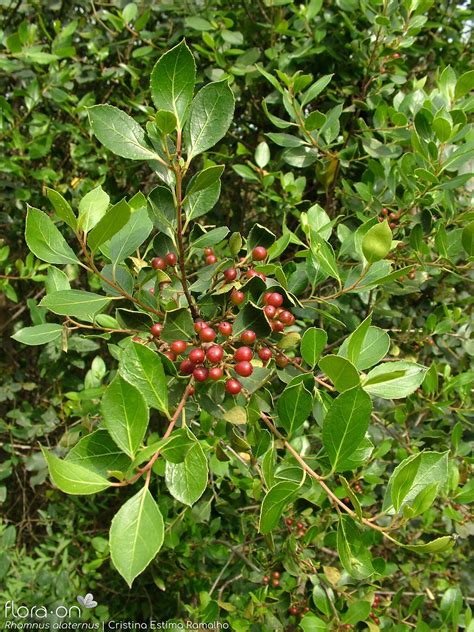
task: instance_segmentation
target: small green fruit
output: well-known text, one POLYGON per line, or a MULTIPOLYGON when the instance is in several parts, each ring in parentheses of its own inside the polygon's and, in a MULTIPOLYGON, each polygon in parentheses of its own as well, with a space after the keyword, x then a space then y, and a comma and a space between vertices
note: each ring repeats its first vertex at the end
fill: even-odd
POLYGON ((376 224, 370 228, 363 238, 362 243, 362 250, 365 257, 369 264, 376 262, 385 258, 391 249, 392 239, 392 233, 387 221, 383 221, 383 222, 376 224))

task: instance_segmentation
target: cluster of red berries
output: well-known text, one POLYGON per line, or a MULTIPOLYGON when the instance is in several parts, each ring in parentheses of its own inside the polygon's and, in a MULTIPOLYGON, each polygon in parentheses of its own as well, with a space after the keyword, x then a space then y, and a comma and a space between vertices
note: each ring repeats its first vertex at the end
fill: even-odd
POLYGON ((304 523, 300 521, 295 522, 292 518, 287 518, 285 521, 286 526, 288 527, 289 531, 292 531, 294 526, 296 530, 296 534, 298 537, 302 537, 305 535, 305 531, 306 527, 304 523))
POLYGON ((274 571, 271 575, 271 579, 268 575, 263 576, 262 581, 263 585, 269 585, 271 581, 271 583, 274 588, 279 587, 281 574, 279 571, 274 571))
POLYGON ((382 223, 385 219, 389 220, 389 225, 392 230, 398 228, 398 222, 401 216, 401 212, 391 212, 386 208, 384 206, 381 210, 381 213, 377 220, 382 223))
POLYGON ((263 296, 263 300, 264 306, 263 310, 271 325, 272 331, 277 332, 283 332, 285 328, 294 324, 295 322, 295 318, 291 311, 282 307, 284 298, 279 292, 266 292, 263 296))
POLYGON ((288 611, 291 616, 297 616, 302 617, 311 610, 310 609, 307 605, 305 601, 303 601, 299 603, 294 603, 289 607, 288 611))
POLYGON ((205 262, 207 265, 211 265, 216 263, 217 262, 217 258, 212 247, 205 247, 203 251, 205 262))
POLYGON ((151 261, 151 267, 156 270, 160 270, 165 271, 168 266, 173 267, 177 264, 177 258, 176 254, 172 252, 168 252, 164 257, 159 256, 155 257, 151 261))

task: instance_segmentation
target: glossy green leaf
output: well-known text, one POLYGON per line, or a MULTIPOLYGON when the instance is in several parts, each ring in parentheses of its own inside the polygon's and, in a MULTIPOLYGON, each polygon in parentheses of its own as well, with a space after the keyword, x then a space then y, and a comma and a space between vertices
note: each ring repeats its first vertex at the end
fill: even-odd
POLYGON ((214 146, 226 133, 232 120, 234 111, 234 96, 226 80, 208 84, 201 89, 194 98, 190 109, 189 118, 186 125, 184 138, 188 156, 188 160, 214 146))
MULTIPOLYGON (((357 359, 354 363, 358 370, 364 370, 376 364, 386 357, 390 347, 390 337, 385 331, 377 327, 370 326, 367 330, 360 349, 357 359)), ((348 358, 348 347, 353 333, 343 343, 339 349, 338 355, 348 358)))
POLYGON ((161 132, 166 135, 172 133, 176 129, 177 125, 177 120, 175 114, 172 112, 164 110, 160 110, 155 117, 155 121, 156 125, 161 132))
POLYGON ((72 463, 57 457, 46 449, 42 448, 43 455, 46 460, 48 467, 50 476, 54 484, 62 491, 68 494, 75 495, 83 495, 94 494, 110 487, 110 482, 103 476, 96 473, 96 472, 76 463, 72 463))
POLYGON ((348 342, 347 353, 347 359, 353 364, 357 367, 357 362, 361 353, 363 344, 369 328, 371 323, 371 315, 369 315, 356 329, 351 335, 348 342))
POLYGON ((88 247, 94 252, 104 243, 110 239, 126 225, 129 220, 131 211, 129 204, 124 199, 119 202, 110 208, 89 234, 87 240, 88 247))
POLYGON ((173 463, 167 460, 165 472, 165 479, 167 487, 172 496, 182 503, 191 506, 201 497, 207 487, 208 479, 208 465, 206 457, 200 444, 196 441, 187 453, 182 463, 173 463))
POLYGON ((404 398, 416 391, 423 381, 427 368, 412 362, 400 361, 383 363, 371 370, 363 380, 363 388, 373 396, 379 397, 385 399, 393 399, 404 398))
POLYGON ((455 89, 455 98, 459 99, 463 97, 474 89, 474 70, 469 70, 463 74, 457 79, 455 89))
POLYGON ((392 233, 387 221, 386 220, 373 226, 364 234, 362 241, 362 249, 364 256, 369 264, 376 262, 385 258, 391 249, 392 237, 392 233))
POLYGON ((278 524, 282 513, 286 507, 295 496, 297 491, 300 487, 299 483, 291 481, 282 481, 277 483, 268 491, 263 500, 261 507, 259 526, 259 533, 266 534, 273 530, 278 524))
POLYGON ((368 429, 372 407, 371 399, 359 386, 341 393, 333 402, 326 415, 324 420, 322 434, 323 444, 330 461, 333 471, 344 471, 347 467, 349 459, 363 439, 368 429))
POLYGON ((94 320, 94 316, 103 310, 110 302, 111 298, 90 292, 79 290, 60 290, 46 295, 39 305, 56 314, 70 316, 80 320, 91 322, 94 320))
POLYGON ((193 97, 196 73, 194 58, 184 40, 162 55, 153 68, 150 81, 151 94, 155 107, 159 110, 166 110, 174 113, 180 129, 182 128, 187 110, 193 97))
POLYGON ((464 227, 462 232, 461 237, 462 246, 469 256, 474 256, 474 221, 472 221, 464 227))
POLYGON ((138 249, 148 237, 152 231, 153 225, 147 213, 147 209, 144 207, 132 213, 127 223, 114 235, 110 241, 109 253, 111 261, 115 264, 119 264, 138 249))
POLYGON ((331 379, 336 389, 341 392, 352 388, 360 384, 360 377, 354 365, 346 359, 335 355, 327 355, 319 360, 319 366, 324 373, 331 379))
POLYGON ((283 391, 278 400, 278 406, 279 424, 284 428, 288 435, 292 435, 307 419, 311 412, 313 401, 312 395, 306 388, 303 382, 299 382, 294 384, 290 383, 283 391))
POLYGON ((365 579, 374 573, 370 551, 363 539, 363 535, 354 521, 348 515, 340 515, 337 533, 337 550, 343 567, 354 579, 365 579))
POLYGON ((161 339, 169 343, 178 340, 188 340, 194 336, 194 322, 188 308, 179 308, 175 310, 166 311, 165 319, 161 339))
POLYGON ((304 632, 327 632, 328 628, 327 623, 315 615, 313 613, 309 612, 302 618, 299 625, 304 632))
POLYGON ((104 425, 112 438, 120 449, 133 459, 144 438, 149 423, 149 410, 144 398, 139 390, 121 377, 117 375, 107 388, 101 402, 101 408, 104 425))
POLYGON ((423 554, 438 553, 448 551, 452 549, 455 543, 455 539, 451 536, 443 536, 425 543, 416 544, 408 545, 400 545, 406 549, 416 553, 423 554))
POLYGON ((147 487, 143 487, 140 491, 129 499, 119 510, 112 520, 110 531, 110 552, 113 564, 130 587, 134 580, 149 564, 156 556, 162 545, 164 538, 164 524, 162 515, 156 503, 147 487))
POLYGON ((220 178, 224 170, 224 165, 214 165, 199 172, 190 183, 188 190, 187 188, 186 196, 199 192, 215 184, 220 178))
POLYGON ((221 242, 227 235, 230 231, 226 226, 222 226, 211 230, 203 234, 195 240, 192 244, 194 248, 202 248, 206 247, 213 246, 221 242))
POLYGON ((300 345, 300 349, 303 360, 312 368, 316 365, 327 343, 327 333, 322 329, 313 327, 309 327, 303 334, 300 345))
POLYGON ((61 219, 67 224, 74 230, 76 230, 77 224, 77 220, 72 209, 70 205, 64 197, 58 192, 50 188, 46 187, 47 196, 49 200, 53 206, 57 216, 61 219))
POLYGON ((58 264, 77 264, 78 260, 74 252, 70 247, 60 232, 47 214, 33 207, 28 207, 26 222, 25 237, 27 245, 30 250, 37 258, 49 263, 58 264))
POLYGON ((79 204, 78 226, 84 233, 88 233, 104 216, 108 208, 110 199, 108 194, 103 190, 101 186, 98 186, 86 194, 81 200, 79 204))
POLYGON ((368 601, 360 600, 351 604, 342 619, 342 623, 347 624, 353 625, 361 621, 365 621, 368 617, 371 611, 371 605, 368 601))
POLYGON ((119 449, 106 430, 99 429, 81 438, 75 446, 70 451, 67 455, 65 460, 70 463, 78 464, 104 477, 108 477, 111 472, 121 472, 125 473, 131 465, 131 461, 127 455, 119 449))
POLYGON ((120 372, 123 378, 139 390, 149 406, 157 409, 166 414, 168 413, 168 388, 162 364, 158 354, 140 343, 132 343, 124 350, 120 363, 120 372))
POLYGON ((59 324, 49 323, 22 328, 13 335, 12 338, 17 341, 27 345, 33 346, 45 344, 61 337, 63 330, 63 326, 59 324))

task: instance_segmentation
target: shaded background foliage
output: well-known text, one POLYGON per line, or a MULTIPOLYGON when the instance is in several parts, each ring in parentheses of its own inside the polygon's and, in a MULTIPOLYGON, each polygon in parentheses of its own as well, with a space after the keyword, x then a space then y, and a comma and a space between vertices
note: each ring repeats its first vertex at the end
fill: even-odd
MULTIPOLYGON (((456 491, 467 479, 466 453, 472 407, 469 392, 472 382, 468 279, 469 268, 460 250, 460 230, 472 217, 468 176, 472 168, 472 135, 456 140, 467 149, 461 156, 466 177, 439 190, 437 184, 452 180, 452 173, 415 173, 415 165, 401 158, 413 146, 413 128, 424 143, 444 144, 428 114, 417 119, 411 106, 392 108, 399 90, 417 102, 421 91, 452 83, 449 66, 458 78, 469 69, 472 18, 466 5, 450 2, 309 1, 113 3, 65 2, 1 2, 0 107, 1 170, 0 201, 0 329, 3 339, 0 427, 1 434, 0 495, 4 515, 0 559, 1 597, 26 602, 73 603, 77 594, 102 591, 103 601, 90 617, 167 618, 189 616, 202 620, 228 617, 236 629, 276 629, 297 623, 285 613, 294 599, 303 599, 320 614, 332 615, 328 597, 307 587, 294 571, 280 589, 267 594, 261 586, 261 574, 282 569, 294 553, 294 545, 283 528, 273 548, 256 535, 248 484, 236 473, 233 489, 222 481, 217 509, 204 500, 182 519, 184 538, 174 530, 158 565, 136 581, 135 600, 109 567, 104 513, 113 515, 119 503, 66 498, 50 488, 37 444, 72 445, 96 404, 80 394, 101 385, 107 369, 97 341, 75 338, 70 341, 67 359, 52 347, 20 354, 9 336, 22 325, 40 322, 38 281, 44 267, 27 253, 22 237, 26 204, 50 210, 44 187, 53 187, 75 201, 99 183, 110 193, 112 203, 140 189, 146 194, 156 183, 147 166, 110 155, 92 136, 85 108, 108 101, 145 122, 152 111, 147 81, 157 57, 185 36, 195 53, 199 80, 229 78, 237 101, 232 130, 207 159, 226 164, 220 201, 205 220, 246 232, 257 220, 280 234, 282 222, 295 229, 303 212, 316 202, 349 230, 380 213, 383 206, 403 213, 396 238, 407 241, 407 250, 395 252, 395 264, 417 263, 417 277, 376 298, 377 323, 394 333, 391 354, 436 367, 418 397, 388 408, 377 438, 401 459, 410 440, 437 450, 451 448, 459 458, 459 469, 452 472, 451 499, 444 498, 443 526, 461 537, 451 556, 424 561, 380 545, 380 554, 391 566, 378 587, 388 614, 384 629, 404 630, 428 615, 431 627, 455 630, 471 585, 467 572, 468 511, 469 491, 456 491), (299 71, 301 77, 334 74, 327 88, 303 110, 306 118, 315 110, 325 114, 341 104, 336 131, 327 136, 312 161, 267 134, 284 133, 304 138, 304 125, 280 128, 265 113, 290 122, 286 90, 299 92, 292 78, 299 71), (229 532, 236 550, 223 577, 218 576, 229 558, 229 532), (210 590, 224 603, 220 610, 208 596, 210 590), (260 147, 265 140, 269 156, 260 147)), ((352 296, 341 299, 339 320, 353 329, 368 307, 352 296)), ((318 534, 325 531, 324 521, 303 505, 294 508, 318 534)), ((372 477, 363 482, 368 499, 376 497, 382 469, 374 462, 372 477)), ((338 564, 323 547, 306 555, 331 569, 338 564)), ((346 331, 335 321, 329 344, 339 341, 346 331)), ((348 603, 343 591, 335 596, 336 609, 342 612, 348 603)), ((327 590, 335 590, 327 571, 327 590)), ((463 114, 449 114, 456 124, 463 114)))

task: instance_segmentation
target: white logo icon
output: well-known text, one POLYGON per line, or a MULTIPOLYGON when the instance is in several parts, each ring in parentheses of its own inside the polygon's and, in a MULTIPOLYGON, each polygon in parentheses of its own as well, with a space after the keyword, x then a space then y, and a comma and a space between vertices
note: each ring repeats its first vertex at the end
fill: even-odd
POLYGON ((86 597, 78 596, 77 595, 77 600, 81 605, 82 606, 88 609, 89 609, 93 608, 97 606, 97 602, 94 600, 93 595, 92 593, 89 593, 84 596, 86 597))

